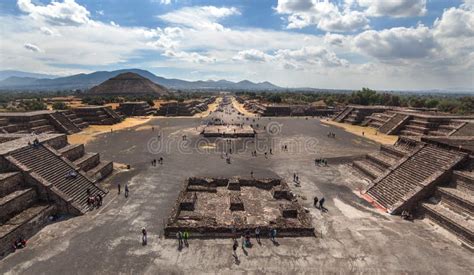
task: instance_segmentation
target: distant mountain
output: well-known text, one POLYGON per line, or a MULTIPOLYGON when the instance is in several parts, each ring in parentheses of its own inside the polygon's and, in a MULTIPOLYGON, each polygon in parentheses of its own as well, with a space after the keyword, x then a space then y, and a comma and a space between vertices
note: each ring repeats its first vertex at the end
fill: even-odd
POLYGON ((22 77, 31 78, 49 78, 49 79, 53 78, 57 78, 59 76, 43 74, 33 73, 24 72, 20 71, 10 70, 3 70, 1 71, 0 72, 0 81, 1 81, 10 77, 17 77, 24 78, 22 77))
POLYGON ((188 81, 177 79, 170 79, 157 76, 150 72, 145 70, 135 69, 124 69, 113 71, 99 71, 88 74, 79 74, 66 77, 60 77, 52 79, 41 78, 21 77, 13 76, 0 81, 0 89, 5 90, 47 90, 51 91, 58 90, 66 90, 77 89, 86 90, 120 74, 129 72, 137 74, 150 80, 155 83, 171 89, 195 89, 199 90, 206 89, 217 90, 221 89, 226 90, 276 90, 281 88, 268 82, 256 83, 246 80, 238 82, 237 83, 225 80, 214 81, 210 80, 206 81, 188 81))
POLYGON ((168 94, 168 90, 164 87, 155 83, 148 79, 140 75, 131 72, 127 72, 114 77, 109 79, 102 83, 92 88, 88 91, 89 94, 98 95, 126 95, 147 94, 164 95, 168 94))

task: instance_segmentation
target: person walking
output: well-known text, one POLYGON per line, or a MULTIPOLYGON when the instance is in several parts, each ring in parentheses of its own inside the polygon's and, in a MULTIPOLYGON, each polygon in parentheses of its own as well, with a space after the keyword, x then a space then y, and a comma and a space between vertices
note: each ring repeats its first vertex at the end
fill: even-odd
POLYGON ((125 194, 124 192, 125 198, 128 198, 129 192, 128 186, 129 185, 125 184, 125 194))
POLYGON ((187 247, 189 246, 188 241, 189 235, 188 231, 185 230, 183 233, 183 241, 185 246, 187 247))
POLYGON ((234 239, 233 245, 232 249, 233 247, 233 255, 236 260, 238 259, 237 253, 238 243, 236 239, 234 239))
POLYGON ((118 191, 119 196, 121 191, 121 186, 119 182, 117 185, 118 191))
POLYGON ((182 238, 183 236, 181 231, 178 231, 176 234, 176 236, 178 240, 178 249, 182 249, 181 248, 183 244, 182 238))
POLYGON ((250 173, 251 177, 252 179, 254 177, 254 173, 252 169, 250 173))
POLYGON ((277 231, 275 228, 271 229, 270 234, 270 235, 272 242, 274 242, 275 244, 276 240, 277 231))
POLYGON ((260 243, 260 229, 258 226, 255 230, 255 236, 258 243, 260 243))
POLYGON ((142 245, 146 245, 147 243, 147 232, 145 228, 143 226, 142 231, 142 245))
POLYGON ((322 212, 323 211, 325 210, 324 205, 325 199, 326 198, 322 197, 319 202, 319 206, 322 212))
POLYGON ((313 200, 313 205, 316 209, 318 206, 318 198, 316 195, 313 200))

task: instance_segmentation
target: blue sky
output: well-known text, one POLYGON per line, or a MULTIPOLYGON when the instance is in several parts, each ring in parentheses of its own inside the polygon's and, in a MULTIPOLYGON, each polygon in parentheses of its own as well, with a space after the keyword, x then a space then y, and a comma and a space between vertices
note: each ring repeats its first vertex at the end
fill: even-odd
POLYGON ((63 75, 100 70, 110 70, 128 68, 142 68, 162 76, 193 80, 202 79, 217 79, 267 81, 283 86, 357 89, 364 86, 380 89, 424 89, 462 87, 473 89, 474 47, 474 0, 257 0, 196 1, 190 0, 7 0, 0 3, 1 34, 4 42, 0 44, 0 68, 63 75))

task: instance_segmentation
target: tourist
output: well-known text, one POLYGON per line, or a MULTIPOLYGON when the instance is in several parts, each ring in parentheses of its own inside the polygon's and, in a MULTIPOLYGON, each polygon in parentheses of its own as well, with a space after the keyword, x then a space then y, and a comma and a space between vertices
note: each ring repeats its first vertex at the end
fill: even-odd
POLYGON ((163 162, 163 157, 160 157, 159 160, 159 162, 162 166, 163 162))
POLYGON ((97 201, 97 205, 98 207, 102 206, 102 198, 101 194, 97 194, 96 197, 97 201))
POLYGON ((272 242, 276 243, 277 230, 275 228, 271 229, 270 234, 270 235, 272 242))
POLYGON ((258 226, 255 230, 255 236, 258 243, 260 244, 260 229, 258 226))
POLYGON ((237 253, 238 244, 237 240, 234 239, 233 246, 233 255, 237 261, 238 258, 237 253))
POLYGON ((189 246, 188 242, 189 234, 187 230, 186 229, 183 233, 183 238, 184 244, 187 248, 189 246))
POLYGON ((325 211, 326 209, 324 207, 325 198, 323 197, 322 197, 319 202, 319 206, 321 211, 325 211))
POLYGON ((91 191, 90 188, 87 188, 86 191, 87 196, 90 196, 91 195, 91 191))
POLYGON ((252 179, 254 177, 254 173, 252 169, 250 173, 251 177, 252 179))
POLYGON ((313 200, 313 206, 316 208, 318 208, 317 203, 318 205, 318 198, 316 195, 313 200))
POLYGON ((300 176, 296 175, 296 183, 299 183, 299 177, 300 176))
POLYGON ((145 228, 143 226, 142 231, 142 245, 146 245, 147 243, 147 232, 145 228))
POLYGON ((272 149, 270 147, 269 152, 271 155, 272 153, 272 149))
POLYGON ((293 176, 293 181, 296 181, 296 173, 294 173, 293 176))
POLYGON ((176 234, 176 236, 178 240, 178 249, 182 249, 181 248, 183 244, 182 238, 183 236, 182 237, 182 232, 180 231, 179 230, 176 234))
POLYGON ((128 186, 129 185, 125 184, 125 198, 128 198, 129 192, 128 186))
POLYGON ((120 196, 121 187, 120 183, 117 184, 118 189, 118 193, 120 196))

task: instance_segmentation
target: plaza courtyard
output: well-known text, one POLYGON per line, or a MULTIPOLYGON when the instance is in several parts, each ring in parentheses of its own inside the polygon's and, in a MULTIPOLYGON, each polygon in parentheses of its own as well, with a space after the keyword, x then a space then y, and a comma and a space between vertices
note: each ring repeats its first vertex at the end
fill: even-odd
POLYGON ((87 150, 98 152, 105 158, 121 164, 121 171, 102 184, 109 191, 101 208, 75 218, 64 217, 58 222, 48 225, 28 241, 27 247, 9 255, 0 261, 0 272, 8 274, 184 274, 206 273, 217 274, 239 273, 262 274, 272 273, 301 274, 365 272, 370 273, 447 273, 470 274, 474 263, 472 252, 461 246, 445 231, 425 220, 406 221, 378 210, 361 198, 358 191, 368 184, 359 178, 349 165, 351 160, 379 149, 376 142, 323 123, 321 119, 311 117, 259 118, 239 116, 230 104, 222 110, 204 118, 154 118, 141 125, 102 134, 86 144, 87 150), (178 250, 178 240, 163 237, 164 227, 186 179, 193 177, 229 178, 234 177, 249 178, 252 171, 255 178, 281 178, 285 180, 301 205, 307 209, 315 229, 315 237, 299 237, 277 238, 277 245, 264 236, 260 245, 255 242, 252 248, 237 250, 238 261, 232 255, 232 240, 228 238, 190 238, 188 246, 178 250), (257 134, 257 138, 204 138, 200 134, 207 123, 217 118, 229 124, 253 124, 257 134), (314 196, 326 199, 327 212, 322 212, 312 205, 314 196), (144 247, 141 242, 141 230, 144 226, 148 232, 148 244, 144 247), (327 159, 328 166, 315 165, 314 159, 327 159), (129 186, 130 196, 126 199, 122 193, 125 184, 129 186), (150 161, 163 157, 163 164, 152 166, 150 161), (295 173, 299 176, 299 185, 292 181, 295 173), (117 194, 117 184, 123 186, 121 195, 117 194), (328 138, 328 132, 335 133, 335 138, 328 138), (124 169, 125 165, 130 165, 130 170, 124 169))

